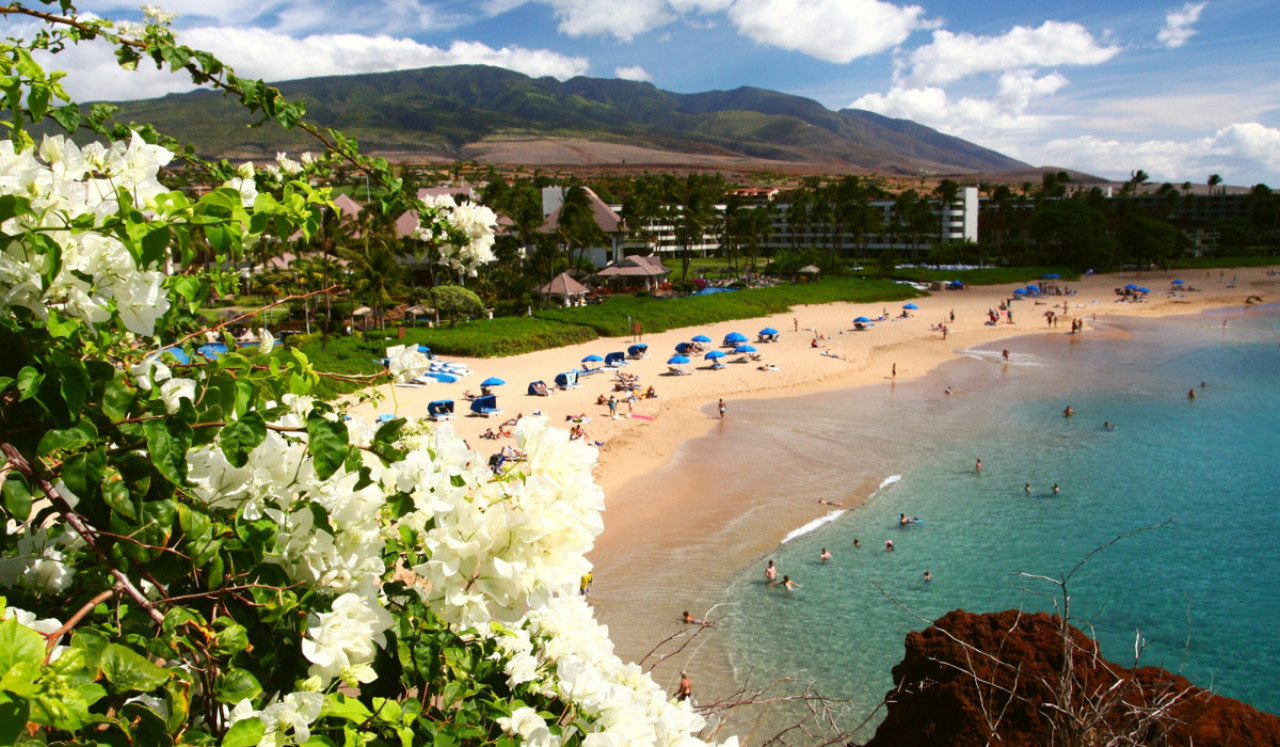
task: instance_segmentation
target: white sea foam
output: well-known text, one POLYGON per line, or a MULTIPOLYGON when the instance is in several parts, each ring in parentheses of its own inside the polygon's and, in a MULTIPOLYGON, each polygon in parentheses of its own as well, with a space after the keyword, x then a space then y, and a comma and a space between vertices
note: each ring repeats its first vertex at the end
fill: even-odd
MULTIPOLYGON (((793 530, 782 539, 780 544, 785 544, 790 541, 813 532, 822 526, 834 522, 848 511, 845 509, 837 509, 809 522, 802 526, 793 530)), ((889 486, 894 484, 902 479, 902 474, 886 477, 878 486, 873 496, 878 494, 889 486)))
POLYGON ((1034 355, 1011 353, 1008 360, 1004 361, 1002 357, 1002 351, 984 350, 969 348, 958 351, 962 356, 985 362, 1007 363, 1011 365, 1036 367, 1045 366, 1043 362, 1038 361, 1034 355))
POLYGON ((836 520, 848 511, 842 509, 838 509, 830 512, 823 516, 813 520, 802 526, 792 531, 781 540, 781 544, 785 544, 794 539, 805 535, 811 533, 820 527, 836 520))

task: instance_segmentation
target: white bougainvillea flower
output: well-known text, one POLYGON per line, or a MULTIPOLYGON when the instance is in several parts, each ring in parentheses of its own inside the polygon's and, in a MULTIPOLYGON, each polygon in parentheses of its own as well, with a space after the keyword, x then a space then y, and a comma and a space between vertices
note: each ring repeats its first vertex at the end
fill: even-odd
POLYGON ((335 598, 330 612, 309 614, 306 635, 302 642, 302 653, 312 664, 309 673, 328 681, 339 677, 343 670, 373 662, 377 647, 385 646, 385 632, 395 623, 390 614, 375 600, 352 592, 335 598))

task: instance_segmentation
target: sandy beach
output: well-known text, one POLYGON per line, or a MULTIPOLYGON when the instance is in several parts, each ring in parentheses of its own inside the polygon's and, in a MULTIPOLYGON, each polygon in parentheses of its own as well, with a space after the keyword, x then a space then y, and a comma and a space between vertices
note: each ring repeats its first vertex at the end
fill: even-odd
POLYGON ((589 440, 602 442, 596 477, 608 494, 666 462, 683 441, 705 434, 717 421, 716 401, 725 399, 728 419, 732 419, 732 399, 790 396, 921 377, 962 350, 995 340, 1028 334, 1069 333, 1072 320, 1084 320, 1086 336, 1092 320, 1110 315, 1155 316, 1196 313, 1205 309, 1238 305, 1244 314, 1249 295, 1275 301, 1280 276, 1267 276, 1265 267, 1235 270, 1173 274, 1153 272, 1094 275, 1063 284, 1075 293, 1012 303, 1014 323, 987 324, 987 312, 1012 296, 1016 285, 974 287, 966 290, 935 292, 914 302, 918 307, 908 319, 879 322, 865 331, 853 331, 854 317, 899 316, 903 304, 832 304, 799 307, 792 313, 645 335, 641 338, 606 338, 587 343, 497 359, 449 358, 467 365, 474 374, 452 384, 438 383, 420 388, 384 386, 380 405, 363 404, 351 412, 370 418, 383 413, 424 417, 428 401, 455 399, 454 430, 475 449, 491 454, 514 440, 481 438, 486 429, 497 431, 506 419, 541 411, 556 425, 573 426, 567 417, 585 415, 591 420, 582 426, 589 440), (649 344, 649 357, 630 361, 621 371, 638 377, 642 391, 654 386, 657 399, 642 399, 629 408, 621 392, 614 392, 614 371, 582 377, 578 388, 539 397, 526 394, 528 383, 541 380, 552 386, 557 373, 581 366, 583 357, 622 351, 635 342, 649 344), (707 348, 722 350, 721 340, 734 330, 748 336, 761 355, 761 362, 737 362, 742 356, 728 354, 723 370, 710 370, 710 362, 695 355, 687 376, 667 375, 675 345, 701 333, 714 340, 707 348), (471 415, 464 392, 479 392, 481 381, 494 375, 508 383, 494 390, 503 415, 489 418, 471 415), (1131 283, 1153 290, 1142 303, 1118 302, 1115 289, 1131 283), (756 343, 757 331, 768 326, 781 331, 779 342, 756 343), (618 396, 617 417, 610 419, 608 406, 596 403, 599 396, 618 396), (1175 277, 1198 290, 1170 292, 1175 277), (1049 327, 1044 314, 1053 308, 1060 316, 1055 327, 1049 327), (820 348, 811 347, 815 336, 821 336, 820 348), (946 324, 946 337, 934 327, 946 324), (766 363, 777 370, 759 370, 766 363))
MULTIPOLYGON (((629 363, 622 371, 639 376, 642 391, 652 385, 659 397, 636 402, 633 418, 620 398, 615 419, 596 398, 615 393, 613 371, 582 378, 580 387, 541 398, 525 394, 529 381, 552 382, 556 374, 574 367, 587 355, 624 351, 633 339, 615 338, 500 359, 461 359, 475 374, 453 384, 434 384, 425 388, 383 387, 386 399, 377 406, 363 405, 354 411, 367 417, 382 413, 424 416, 428 401, 451 397, 456 403, 455 431, 486 456, 515 441, 481 439, 481 434, 520 414, 545 413, 555 425, 570 427, 569 416, 587 415, 586 438, 603 442, 595 475, 606 492, 605 529, 590 556, 597 569, 596 616, 610 626, 619 656, 635 659, 679 627, 666 611, 689 609, 702 616, 702 604, 739 569, 700 561, 690 583, 690 558, 719 556, 729 540, 746 555, 768 553, 792 529, 827 513, 829 507, 810 502, 792 507, 786 517, 742 516, 743 508, 718 501, 713 493, 643 489, 643 478, 667 463, 684 442, 733 425, 735 402, 750 398, 782 398, 920 378, 966 349, 997 341, 1017 355, 1019 335, 1070 334, 1073 319, 1084 321, 1083 335, 1100 334, 1091 324, 1108 316, 1165 316, 1233 306, 1246 315, 1250 295, 1274 302, 1280 280, 1262 268, 1170 274, 1153 272, 1098 275, 1063 284, 1074 293, 1013 302, 1014 323, 987 324, 989 313, 1021 286, 988 286, 936 293, 918 300, 910 318, 879 322, 866 331, 853 331, 854 317, 899 316, 904 304, 840 304, 800 307, 794 313, 645 335, 650 357, 629 363), (712 338, 711 350, 732 330, 746 334, 762 354, 762 362, 736 363, 737 355, 728 355, 724 369, 712 371, 700 355, 688 367, 693 375, 671 376, 666 363, 676 345, 700 333, 712 338), (491 418, 471 416, 463 393, 493 375, 509 382, 495 391, 503 415, 491 418), (1142 303, 1118 302, 1115 289, 1131 283, 1153 290, 1142 303), (757 330, 772 326, 782 333, 779 342, 757 343, 757 330), (1170 291, 1175 277, 1200 290, 1170 291), (1052 309, 1062 316, 1052 328, 1044 315, 1052 309), (722 398, 727 405, 723 425, 716 404, 722 398), (936 327, 946 324, 946 338, 936 327), (766 363, 778 370, 759 370, 766 363)), ((714 638, 699 650, 694 680, 724 693, 732 687, 732 673, 714 638)), ((847 500, 861 501, 874 492, 879 475, 853 476, 847 500)), ((660 682, 679 671, 663 665, 660 682)))

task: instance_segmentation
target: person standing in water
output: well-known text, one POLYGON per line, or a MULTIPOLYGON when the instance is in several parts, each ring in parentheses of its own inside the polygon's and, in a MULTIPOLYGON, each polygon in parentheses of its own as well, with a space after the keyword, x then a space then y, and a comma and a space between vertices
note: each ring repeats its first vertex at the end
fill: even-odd
POLYGON ((769 560, 765 571, 765 575, 767 582, 771 583, 777 580, 777 568, 773 559, 769 560))
POLYGON ((824 547, 820 555, 820 561, 825 564, 832 556, 828 549, 824 547))
POLYGON ((718 410, 720 419, 724 420, 726 409, 723 399, 720 399, 718 403, 718 410))
POLYGON ((681 671, 681 678, 676 696, 676 700, 681 701, 690 700, 692 696, 692 683, 686 671, 681 671))
POLYGON ((978 458, 975 465, 975 473, 980 474, 982 469, 982 459, 978 458))

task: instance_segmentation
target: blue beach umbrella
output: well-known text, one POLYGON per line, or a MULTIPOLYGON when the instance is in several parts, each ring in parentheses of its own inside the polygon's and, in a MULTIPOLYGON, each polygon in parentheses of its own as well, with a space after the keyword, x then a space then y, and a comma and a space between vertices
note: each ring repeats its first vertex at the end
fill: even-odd
POLYGON ((1150 291, 1148 288, 1144 287, 1140 287, 1136 289, 1138 292, 1145 293, 1149 293, 1150 291))
POLYGON ((666 363, 673 365, 683 365, 688 364, 692 361, 688 357, 681 355, 677 355, 668 359, 666 363))
POLYGON ((1016 295, 1024 295, 1028 292, 1027 291, 1023 289, 1016 289, 1012 292, 1016 295))
POLYGON ((1138 290, 1139 287, 1134 284, 1128 284, 1123 287, 1128 290, 1138 290))
POLYGON ((481 387, 489 387, 505 385, 505 380, 497 377, 491 377, 481 382, 481 387))
POLYGON ((736 343, 747 342, 748 338, 744 334, 737 332, 731 332, 725 336, 724 340, 728 343, 736 343))
POLYGON ((740 345, 735 348, 734 353, 750 353, 757 352, 757 348, 751 345, 740 345))
POLYGON ((1057 279, 1061 276, 1056 273, 1049 273, 1042 275, 1042 279, 1057 279))
POLYGON ((1026 287, 1026 292, 1037 292, 1041 289, 1037 285, 1031 284, 1026 287))
POLYGON ((920 308, 916 304, 912 303, 908 303, 903 306, 904 309, 913 310, 917 310, 920 308))
POLYGON ((695 336, 691 338, 692 341, 697 342, 704 343, 708 343, 713 342, 711 338, 705 335, 700 335, 695 336))
POLYGON ((713 350, 705 354, 704 358, 708 360, 715 360, 720 358, 725 357, 726 354, 722 351, 718 350, 713 350))
POLYGON ((868 323, 872 321, 872 320, 865 316, 860 316, 852 320, 856 323, 868 323))
POLYGON ((603 362, 604 359, 598 355, 593 354, 587 356, 583 358, 581 362, 585 363, 592 362, 603 362))
POLYGON ((1179 279, 1176 279, 1172 281, 1173 286, 1174 285, 1180 285, 1185 284, 1183 280, 1179 279))
POLYGON ((760 330, 758 334, 763 335, 775 335, 779 334, 777 329, 770 327, 765 328, 760 330))

